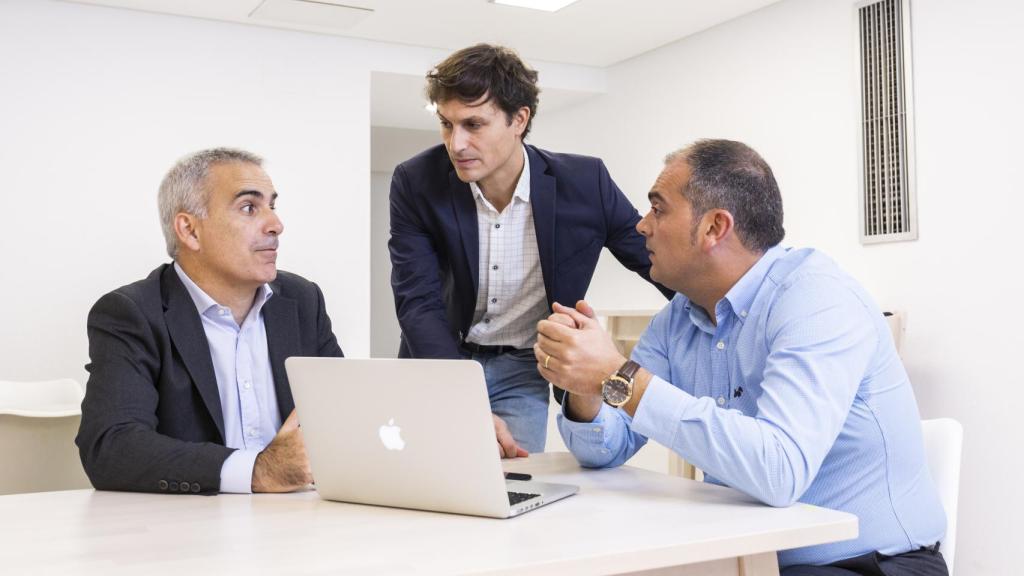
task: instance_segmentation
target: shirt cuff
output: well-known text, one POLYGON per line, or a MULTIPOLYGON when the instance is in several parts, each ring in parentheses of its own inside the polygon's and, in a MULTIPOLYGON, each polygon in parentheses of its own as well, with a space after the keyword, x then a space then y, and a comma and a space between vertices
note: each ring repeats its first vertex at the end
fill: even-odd
POLYGON ((620 443, 622 438, 628 431, 629 415, 604 403, 592 422, 578 422, 569 418, 565 411, 570 400, 562 402, 562 410, 555 418, 564 442, 571 452, 585 465, 604 465, 616 443, 620 443))
POLYGON ((235 450, 223 463, 220 475, 220 493, 231 493, 252 494, 252 476, 256 458, 260 451, 256 450, 235 450))
POLYGON ((675 436, 679 429, 679 424, 682 420, 686 410, 697 398, 674 386, 657 376, 653 375, 637 407, 632 423, 632 430, 658 442, 671 449, 674 445, 675 436))

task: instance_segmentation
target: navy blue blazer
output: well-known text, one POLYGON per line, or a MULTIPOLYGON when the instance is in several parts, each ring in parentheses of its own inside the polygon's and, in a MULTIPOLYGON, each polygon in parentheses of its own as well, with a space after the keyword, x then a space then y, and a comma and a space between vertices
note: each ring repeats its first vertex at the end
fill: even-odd
MULTIPOLYGON (((392 263, 391 279, 398 319, 402 332, 399 356, 421 358, 461 358, 460 345, 472 322, 478 289, 479 246, 476 204, 468 184, 459 180, 444 146, 438 144, 396 167, 391 184, 389 249, 392 263)), ((612 180, 601 159, 577 155, 552 153, 527 145, 531 178, 530 199, 548 305, 557 302, 571 306, 585 297, 603 246, 608 248, 624 266, 649 280, 650 263, 643 236, 634 229, 641 216, 612 180)), ((659 286, 668 299, 674 293, 659 286)))

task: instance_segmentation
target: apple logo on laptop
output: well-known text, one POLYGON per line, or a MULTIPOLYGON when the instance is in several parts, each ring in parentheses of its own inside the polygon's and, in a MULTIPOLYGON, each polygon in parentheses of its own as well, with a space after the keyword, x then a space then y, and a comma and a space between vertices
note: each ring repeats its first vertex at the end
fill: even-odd
POLYGON ((403 450, 405 446, 405 442, 401 437, 401 428, 394 424, 394 418, 391 418, 386 425, 381 425, 379 429, 379 436, 386 449, 391 450, 403 450))

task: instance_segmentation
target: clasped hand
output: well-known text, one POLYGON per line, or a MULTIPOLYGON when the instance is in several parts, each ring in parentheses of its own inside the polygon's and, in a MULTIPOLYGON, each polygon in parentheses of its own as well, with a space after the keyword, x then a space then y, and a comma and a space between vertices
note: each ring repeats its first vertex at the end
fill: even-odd
POLYGON ((600 325, 591 306, 581 299, 575 309, 554 303, 552 316, 538 323, 538 339, 534 349, 540 373, 550 382, 572 393, 588 396, 600 396, 602 382, 621 367, 627 361, 616 348, 610 336, 600 325))

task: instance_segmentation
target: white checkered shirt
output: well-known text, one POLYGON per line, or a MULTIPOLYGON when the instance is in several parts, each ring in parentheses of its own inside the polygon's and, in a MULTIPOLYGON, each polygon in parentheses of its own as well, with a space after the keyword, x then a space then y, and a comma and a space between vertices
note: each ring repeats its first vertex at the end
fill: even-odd
POLYGON ((471 181, 470 186, 476 201, 479 236, 479 270, 478 291, 473 321, 466 340, 481 345, 506 345, 522 348, 531 347, 536 340, 536 323, 548 315, 545 290, 530 200, 530 168, 528 155, 524 147, 524 166, 510 203, 500 214, 484 196, 477 183, 471 181))

